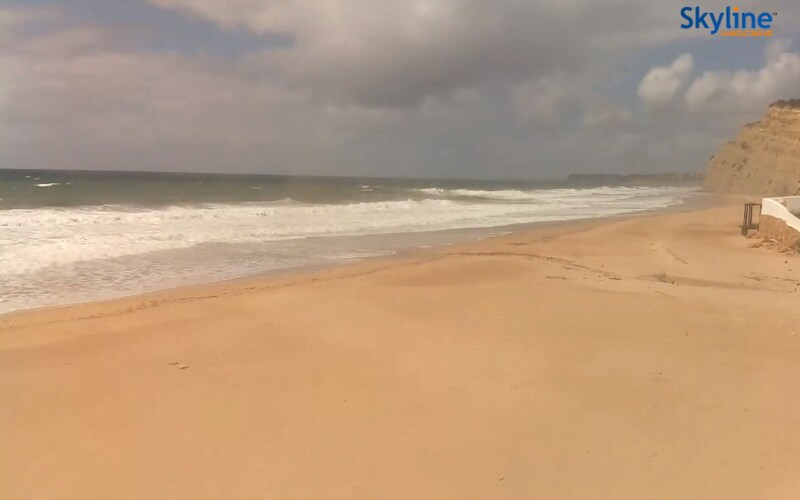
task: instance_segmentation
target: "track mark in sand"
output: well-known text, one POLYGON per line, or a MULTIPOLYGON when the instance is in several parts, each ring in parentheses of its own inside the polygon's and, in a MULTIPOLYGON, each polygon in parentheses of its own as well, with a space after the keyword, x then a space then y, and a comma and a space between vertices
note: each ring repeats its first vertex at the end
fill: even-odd
POLYGON ((668 253, 676 260, 681 263, 688 266, 689 262, 688 261, 684 259, 672 250, 673 249, 667 248, 668 253))
POLYGON ((670 258, 682 264, 687 265, 690 263, 678 254, 675 250, 670 247, 662 242, 653 242, 649 245, 657 252, 661 252, 670 258))
POLYGON ((714 280, 707 280, 696 278, 666 275, 664 272, 659 274, 640 276, 638 279, 646 281, 656 281, 668 284, 727 289, 740 290, 763 291, 769 292, 790 293, 782 290, 743 283, 736 283, 714 280))
POLYGON ((613 279, 623 279, 616 274, 603 270, 585 266, 570 260, 551 256, 529 253, 507 252, 452 252, 444 255, 451 256, 465 256, 488 257, 507 257, 522 258, 528 260, 543 260, 549 262, 562 264, 562 268, 569 270, 577 270, 588 271, 602 275, 602 277, 613 279))

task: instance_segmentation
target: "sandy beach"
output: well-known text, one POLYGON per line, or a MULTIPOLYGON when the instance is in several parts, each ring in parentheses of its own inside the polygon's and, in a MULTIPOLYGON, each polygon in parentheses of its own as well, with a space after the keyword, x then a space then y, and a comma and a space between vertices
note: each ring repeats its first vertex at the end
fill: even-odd
POLYGON ((0 316, 0 498, 798 498, 800 492, 800 402, 796 396, 800 365, 800 257, 764 248, 738 234, 741 206, 729 203, 715 208, 606 221, 553 225, 468 244, 428 250, 324 270, 183 289, 111 301, 0 316))

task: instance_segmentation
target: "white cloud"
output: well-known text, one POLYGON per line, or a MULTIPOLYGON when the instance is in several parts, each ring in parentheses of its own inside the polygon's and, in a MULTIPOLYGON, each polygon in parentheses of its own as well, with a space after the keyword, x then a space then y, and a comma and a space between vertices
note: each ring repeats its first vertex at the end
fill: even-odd
POLYGON ((786 42, 778 41, 767 47, 764 67, 754 71, 708 71, 693 82, 686 92, 685 98, 689 109, 694 112, 750 112, 763 110, 766 105, 777 99, 798 97, 800 93, 800 54, 790 51, 786 42))
POLYGON ((641 81, 638 88, 638 94, 648 109, 658 109, 670 104, 678 93, 686 84, 694 68, 694 59, 692 55, 687 53, 676 58, 671 65, 652 68, 641 81))

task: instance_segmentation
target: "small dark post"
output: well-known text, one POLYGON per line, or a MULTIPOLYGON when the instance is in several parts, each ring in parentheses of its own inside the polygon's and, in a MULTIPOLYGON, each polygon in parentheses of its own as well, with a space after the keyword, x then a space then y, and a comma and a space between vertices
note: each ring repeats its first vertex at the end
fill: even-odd
POLYGON ((750 213, 750 208, 749 204, 745 204, 744 207, 743 219, 741 227, 741 232, 742 236, 746 236, 748 233, 749 221, 751 216, 750 213))

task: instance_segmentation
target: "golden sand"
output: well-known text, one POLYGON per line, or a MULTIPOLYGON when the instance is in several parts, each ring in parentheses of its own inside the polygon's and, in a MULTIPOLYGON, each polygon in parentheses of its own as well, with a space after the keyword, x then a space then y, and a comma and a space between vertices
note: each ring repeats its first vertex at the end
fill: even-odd
POLYGON ((738 235, 739 205, 690 212, 551 226, 474 243, 313 272, 204 286, 112 301, 8 315, 0 318, 0 498, 323 498, 599 498, 800 497, 800 257, 751 246, 752 242, 738 235))

